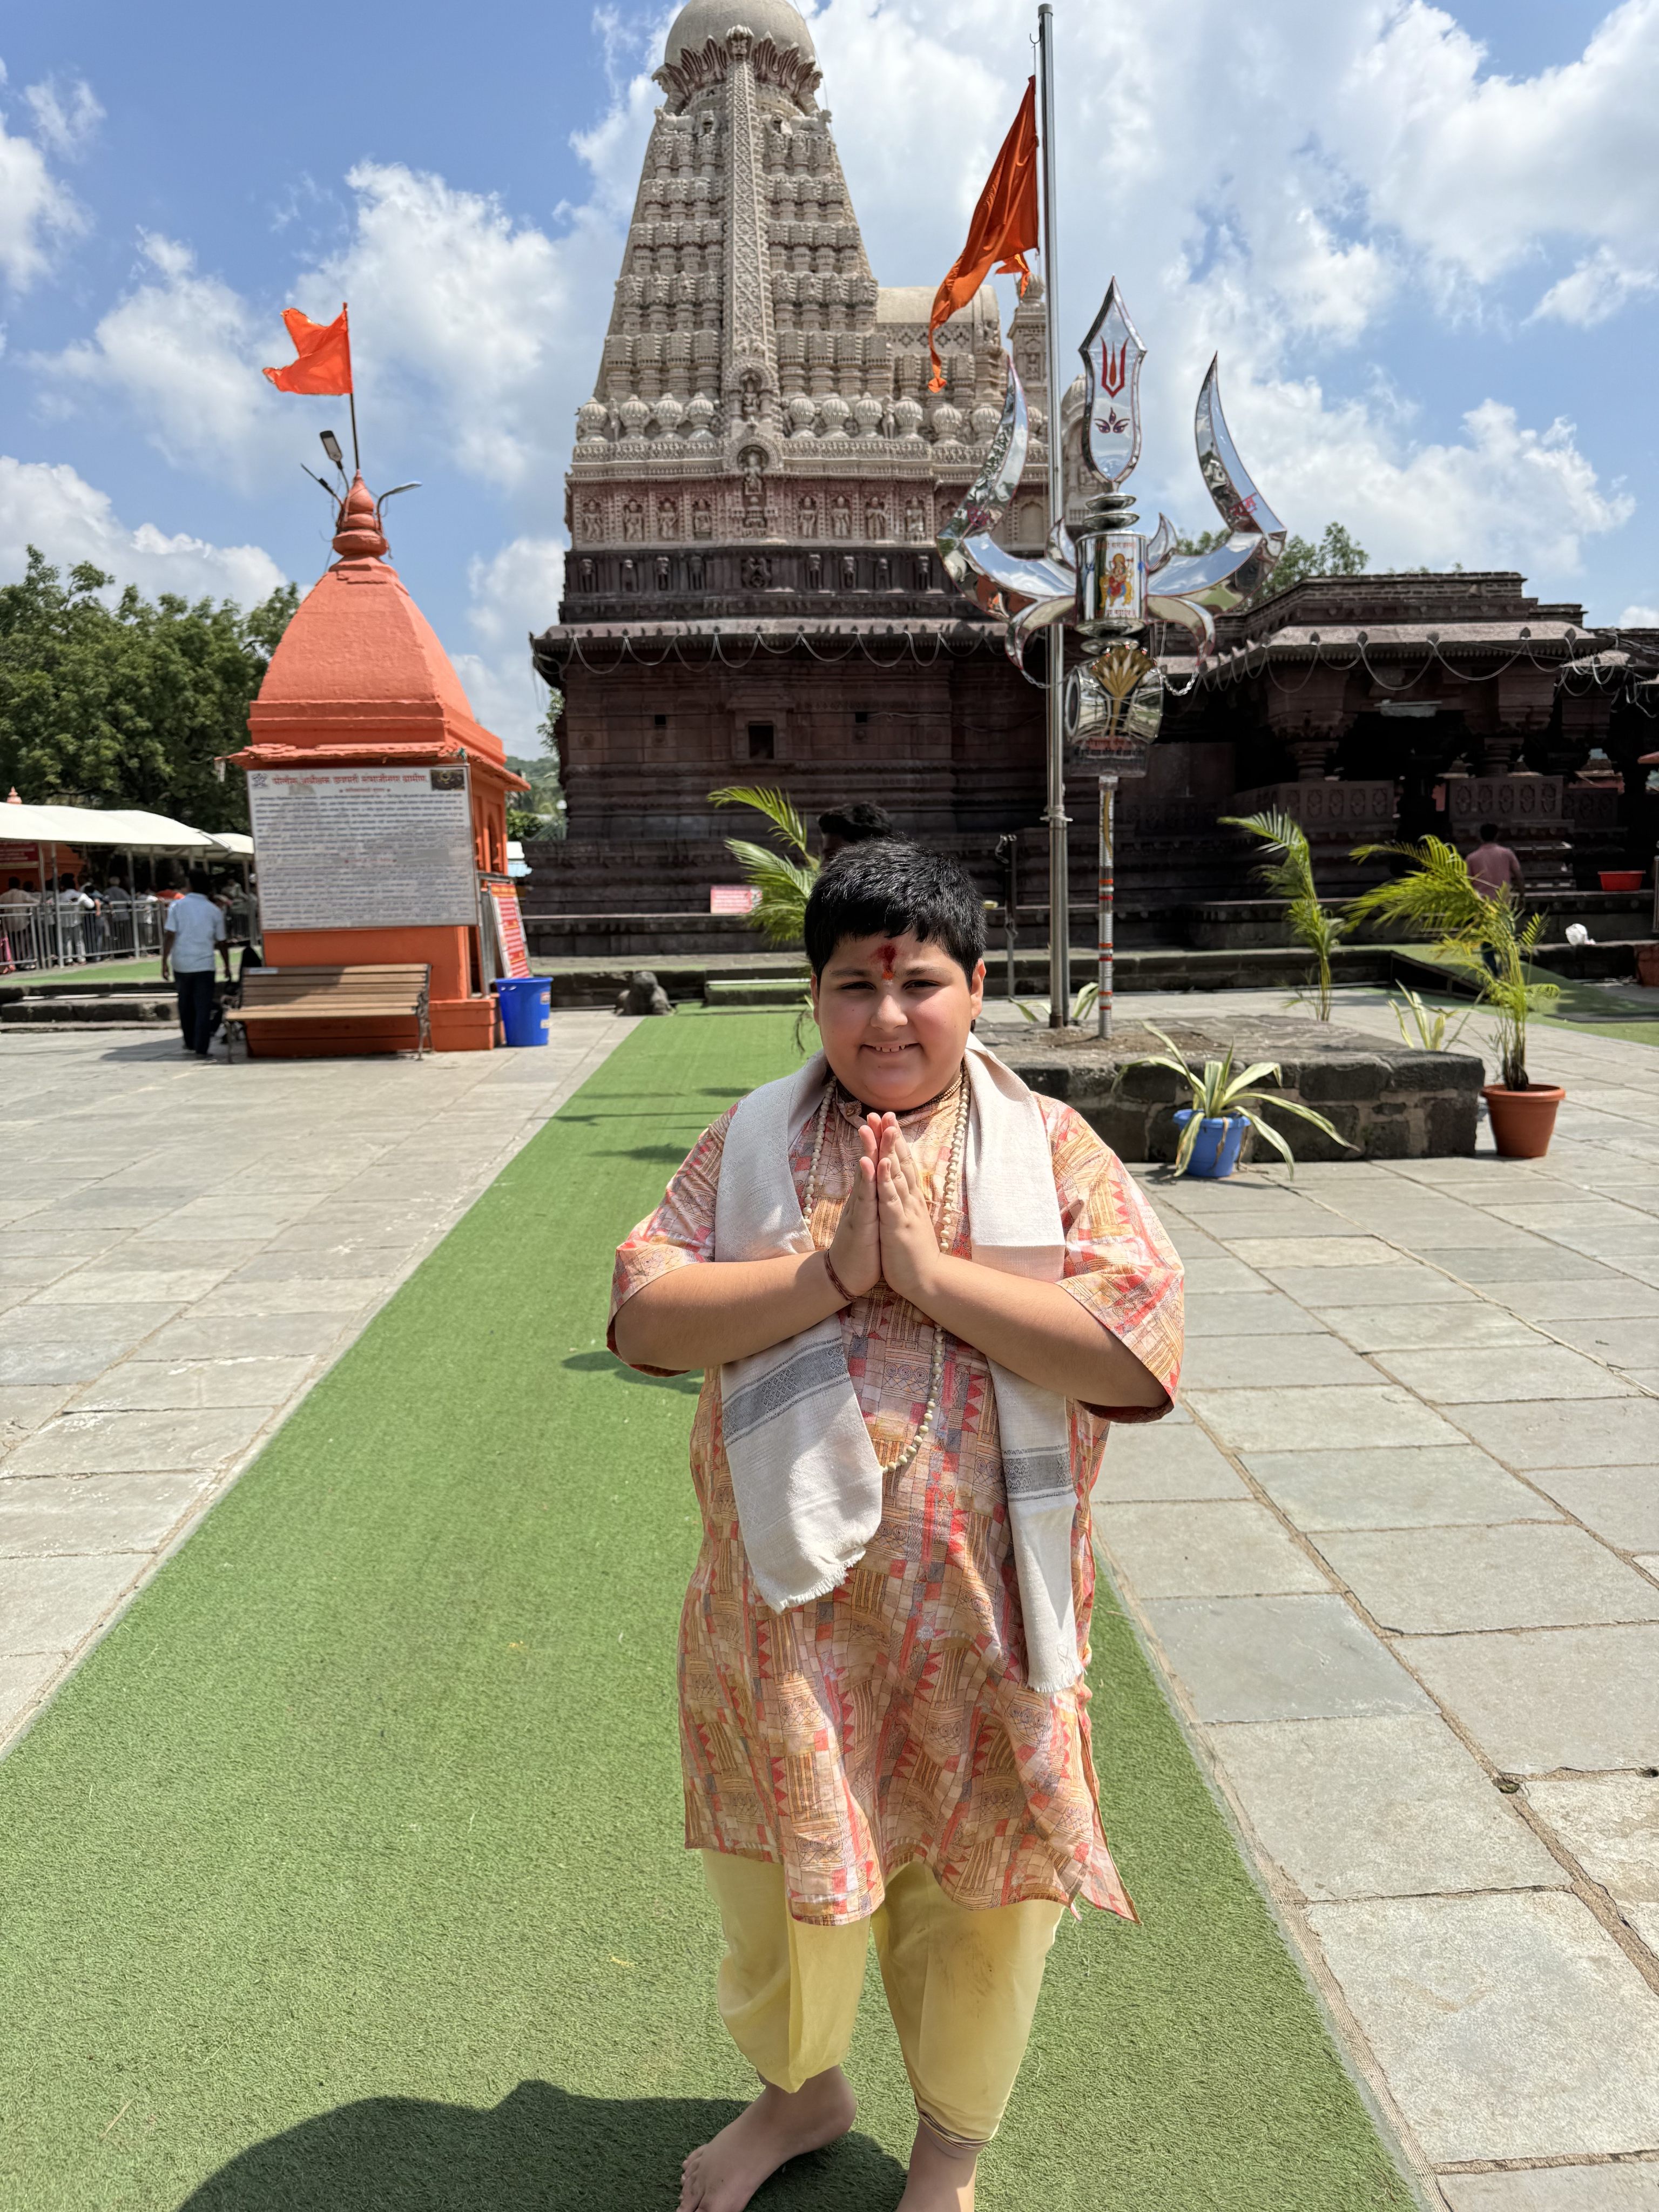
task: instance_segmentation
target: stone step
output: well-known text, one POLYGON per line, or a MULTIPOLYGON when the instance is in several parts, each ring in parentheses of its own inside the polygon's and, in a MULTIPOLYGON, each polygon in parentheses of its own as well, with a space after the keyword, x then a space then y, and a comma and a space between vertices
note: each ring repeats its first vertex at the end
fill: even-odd
POLYGON ((796 1006, 809 1004, 805 977, 784 975, 744 978, 708 977, 703 985, 704 1001, 710 1006, 796 1006))
POLYGON ((0 1001, 0 1023, 8 1025, 71 1024, 124 1027, 163 1024, 176 1018, 176 1000, 170 995, 156 995, 153 985, 148 996, 114 994, 25 995, 0 1001))

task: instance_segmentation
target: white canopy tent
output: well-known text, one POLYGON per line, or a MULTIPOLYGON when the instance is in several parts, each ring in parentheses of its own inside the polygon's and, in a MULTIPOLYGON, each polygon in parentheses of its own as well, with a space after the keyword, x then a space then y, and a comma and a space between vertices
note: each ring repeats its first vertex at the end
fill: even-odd
POLYGON ((142 810, 108 810, 61 805, 33 805, 14 801, 0 806, 0 839, 78 848, 114 848, 129 852, 210 851, 219 848, 221 840, 161 815, 142 810))
MULTIPOLYGON (((203 858, 219 853, 240 862, 245 881, 253 841, 241 833, 210 834, 150 811, 94 808, 66 805, 31 805, 14 799, 0 804, 0 843, 34 844, 36 850, 34 870, 39 886, 39 925, 56 961, 64 958, 67 933, 58 902, 51 890, 58 877, 57 853, 58 849, 118 851, 127 855, 127 890, 135 891, 133 854, 181 854, 203 858)), ((138 902, 135 896, 127 903, 134 954, 141 951, 138 902)), ((17 873, 16 864, 9 863, 2 872, 17 873)))

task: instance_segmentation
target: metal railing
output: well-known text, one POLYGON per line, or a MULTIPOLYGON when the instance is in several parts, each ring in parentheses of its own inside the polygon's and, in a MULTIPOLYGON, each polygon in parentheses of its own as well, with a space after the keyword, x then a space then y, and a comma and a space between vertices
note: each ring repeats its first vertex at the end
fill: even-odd
POLYGON ((102 894, 92 908, 53 896, 22 900, 0 896, 0 977, 125 960, 157 957, 161 949, 163 902, 143 892, 136 897, 112 898, 102 894))

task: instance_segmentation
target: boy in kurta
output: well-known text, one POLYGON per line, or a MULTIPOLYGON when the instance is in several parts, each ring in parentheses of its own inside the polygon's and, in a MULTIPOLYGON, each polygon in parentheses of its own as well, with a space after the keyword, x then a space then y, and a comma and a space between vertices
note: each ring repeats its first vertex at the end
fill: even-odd
POLYGON ((714 1123, 617 1255, 611 1341, 623 1360, 653 1374, 705 1370, 690 1449, 704 1536, 682 1617, 679 1677, 687 1846, 700 1850, 726 1937, 715 1990, 722 2021, 764 2084, 745 2112, 685 2161, 681 2212, 738 2212, 777 2166, 848 2131, 855 2104, 844 2073, 871 1934, 920 2115, 902 2212, 969 2212, 977 2153, 995 2130, 1015 2082, 1059 1918, 1079 1899, 1133 1918, 1100 1823, 1084 1677, 1093 1587, 1089 1502, 1111 1421, 1156 1419, 1173 1404, 1182 1349, 1181 1267, 1155 1216, 1113 1154, 1073 1110, 1030 1091, 971 1036, 984 984, 982 904, 955 864, 894 840, 853 847, 823 869, 807 908, 805 937, 822 1053, 798 1075, 763 1087, 714 1123))

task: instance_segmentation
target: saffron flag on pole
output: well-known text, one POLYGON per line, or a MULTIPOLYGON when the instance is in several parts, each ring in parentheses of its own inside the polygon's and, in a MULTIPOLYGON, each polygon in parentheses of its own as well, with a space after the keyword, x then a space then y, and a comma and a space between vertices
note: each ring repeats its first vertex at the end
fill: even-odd
POLYGON ((933 333, 974 298, 994 262, 999 272, 1018 275, 1022 295, 1030 276, 1024 256, 1040 246, 1037 172, 1038 145, 1036 115, 1036 79, 1030 78, 1020 107, 975 210, 966 244, 938 290, 929 318, 929 349, 933 368, 929 389, 940 391, 945 383, 933 333))
POLYGON ((325 325, 314 323, 295 308, 285 309, 283 318, 296 351, 296 361, 284 368, 265 367, 263 373, 277 389, 296 394, 345 396, 353 392, 348 312, 344 304, 337 320, 325 325))

